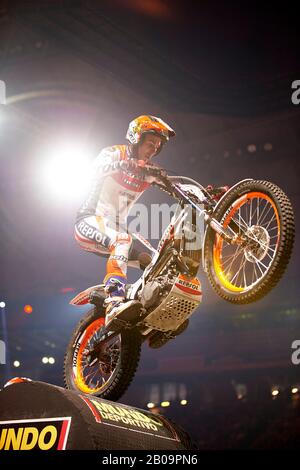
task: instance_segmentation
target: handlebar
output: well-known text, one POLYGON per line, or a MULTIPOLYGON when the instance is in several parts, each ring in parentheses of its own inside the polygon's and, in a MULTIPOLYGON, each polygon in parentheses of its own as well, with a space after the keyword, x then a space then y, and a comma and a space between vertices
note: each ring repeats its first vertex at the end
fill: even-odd
MULTIPOLYGON (((130 159, 125 161, 125 160, 120 162, 120 167, 125 171, 133 170, 131 171, 137 170, 141 174, 153 176, 158 180, 153 184, 155 184, 170 195, 175 198, 179 200, 184 200, 188 203, 193 205, 192 201, 178 184, 176 184, 181 177, 168 176, 167 172, 165 169, 149 165, 143 160, 130 159)), ((183 178, 189 180, 194 184, 200 188, 204 193, 207 197, 207 191, 200 184, 189 178, 183 178)))
POLYGON ((162 168, 155 167, 151 165, 147 165, 143 160, 128 160, 124 161, 120 161, 120 168, 125 171, 130 170, 138 170, 140 173, 157 177, 167 177, 167 171, 162 168))
POLYGON ((205 199, 201 201, 201 205, 198 204, 200 203, 184 191, 180 184, 176 184, 175 180, 181 178, 181 177, 168 176, 166 171, 162 168, 154 167, 151 165, 147 165, 144 161, 138 160, 128 160, 120 162, 120 168, 125 170, 133 169, 131 170, 137 169, 142 173, 154 176, 160 181, 155 183, 155 184, 172 196, 182 202, 184 201, 192 207, 201 216, 203 216, 205 222, 225 240, 230 243, 235 240, 236 234, 234 230, 230 227, 224 228, 220 222, 219 222, 211 216, 209 211, 207 211, 207 207, 212 208, 215 206, 215 202, 213 202, 211 197, 207 190, 200 184, 190 178, 185 178, 197 186, 204 193, 205 199), (204 208, 200 206, 204 203, 204 208))

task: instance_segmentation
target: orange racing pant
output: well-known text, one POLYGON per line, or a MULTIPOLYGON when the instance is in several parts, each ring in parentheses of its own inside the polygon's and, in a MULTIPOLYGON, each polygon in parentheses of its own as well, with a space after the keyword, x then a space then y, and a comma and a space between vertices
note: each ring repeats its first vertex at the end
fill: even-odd
POLYGON ((84 250, 95 253, 95 254, 108 257, 106 268, 106 273, 103 282, 110 297, 116 299, 124 299, 125 295, 125 287, 127 280, 127 265, 143 269, 147 263, 151 261, 151 251, 147 245, 148 242, 143 243, 120 226, 116 226, 110 219, 102 216, 88 216, 75 223, 75 239, 84 250))

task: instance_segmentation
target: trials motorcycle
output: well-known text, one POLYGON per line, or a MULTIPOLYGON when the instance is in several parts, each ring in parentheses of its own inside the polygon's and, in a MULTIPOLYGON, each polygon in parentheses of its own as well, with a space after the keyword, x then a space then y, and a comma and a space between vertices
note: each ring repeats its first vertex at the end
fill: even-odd
POLYGON ((213 193, 191 178, 180 176, 168 176, 164 170, 146 166, 143 170, 159 179, 158 186, 178 200, 178 206, 156 249, 140 236, 136 235, 152 252, 141 276, 135 283, 126 286, 126 301, 138 300, 141 306, 134 319, 116 319, 112 325, 105 326, 105 308, 103 304, 107 294, 103 285, 92 286, 79 294, 69 303, 76 305, 93 304, 93 308, 85 314, 73 332, 65 357, 64 366, 64 379, 67 388, 111 400, 118 400, 128 387, 134 376, 139 362, 142 343, 146 341, 151 348, 160 348, 187 328, 191 316, 197 309, 202 299, 201 284, 197 274, 201 265, 216 293, 222 298, 236 305, 247 304, 261 299, 273 289, 284 273, 292 253, 295 231, 293 208, 287 195, 275 184, 263 180, 246 179, 234 184, 217 202, 213 193))

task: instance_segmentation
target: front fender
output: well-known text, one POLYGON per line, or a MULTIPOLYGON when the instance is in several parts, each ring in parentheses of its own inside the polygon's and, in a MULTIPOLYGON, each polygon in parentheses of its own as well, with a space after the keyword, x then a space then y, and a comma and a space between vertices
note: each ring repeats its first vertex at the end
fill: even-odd
MULTIPOLYGON (((247 178, 245 179, 240 181, 231 187, 230 188, 219 200, 216 205, 214 209, 214 211, 216 210, 223 200, 223 198, 229 194, 232 191, 239 185, 244 182, 253 180, 253 178, 247 178)), ((204 248, 206 240, 209 227, 208 225, 207 225, 205 230, 203 239, 202 248, 202 266, 204 271, 206 272, 206 270, 205 265, 206 267, 205 258, 205 252, 204 248)))

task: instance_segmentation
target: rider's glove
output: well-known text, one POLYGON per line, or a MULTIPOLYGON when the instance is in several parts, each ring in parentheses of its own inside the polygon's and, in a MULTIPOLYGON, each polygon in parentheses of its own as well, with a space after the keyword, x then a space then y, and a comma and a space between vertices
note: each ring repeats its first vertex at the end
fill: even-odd
POLYGON ((143 168, 144 168, 145 164, 144 160, 139 160, 135 159, 131 158, 133 159, 125 160, 120 162, 120 167, 121 169, 134 171, 135 170, 137 171, 143 168))
POLYGON ((142 172, 146 175, 148 174, 148 177, 153 178, 151 179, 161 176, 166 177, 167 175, 167 171, 162 168, 149 164, 143 160, 131 159, 125 161, 121 161, 120 164, 121 169, 142 172))

